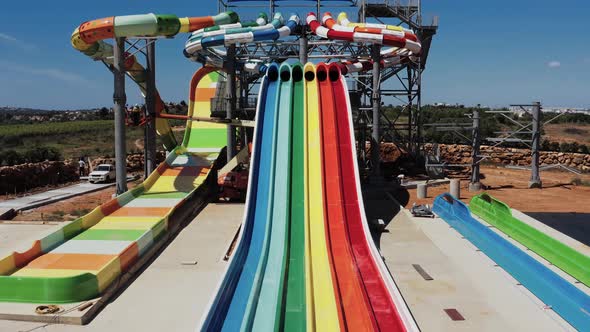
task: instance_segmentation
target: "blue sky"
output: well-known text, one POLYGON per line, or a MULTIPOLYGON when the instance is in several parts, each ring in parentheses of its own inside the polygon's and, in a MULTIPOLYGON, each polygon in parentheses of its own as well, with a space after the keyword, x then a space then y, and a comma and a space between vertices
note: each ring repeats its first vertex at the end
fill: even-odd
MULTIPOLYGON (((547 106, 590 107, 590 25, 587 20, 590 15, 590 2, 586 0, 512 0, 483 1, 463 0, 422 0, 424 14, 440 15, 440 29, 433 42, 428 67, 423 80, 423 99, 424 103, 441 102, 501 106, 513 103, 526 103, 538 99, 547 106)), ((3 19, 0 25, 0 105, 61 109, 94 107, 112 104, 112 77, 102 64, 93 62, 70 46, 69 37, 74 28, 84 21, 107 16, 146 13, 171 13, 181 16, 199 16, 217 13, 217 1, 152 1, 110 0, 81 2, 59 1, 59 6, 50 1, 10 1, 2 4, 3 19)), ((181 53, 186 37, 181 35, 175 39, 160 41, 157 50, 157 85, 164 99, 174 101, 186 100, 189 79, 198 65, 185 59, 181 53)), ((141 97, 137 89, 129 84, 127 92, 129 103, 139 102, 141 97)), ((348 10, 353 18, 354 10, 348 10)))

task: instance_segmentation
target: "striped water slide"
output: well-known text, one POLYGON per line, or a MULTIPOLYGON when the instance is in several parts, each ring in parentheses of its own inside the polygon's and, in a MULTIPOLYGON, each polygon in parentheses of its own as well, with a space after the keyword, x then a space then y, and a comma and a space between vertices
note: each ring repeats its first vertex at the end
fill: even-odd
POLYGON ((590 331, 590 296, 508 241, 472 217, 470 211, 466 205, 448 193, 437 196, 434 202, 433 211, 457 231, 494 261, 526 288, 576 329, 580 331, 590 331))
MULTIPOLYGON (((364 42, 381 45, 390 46, 381 49, 381 56, 380 65, 383 67, 389 67, 404 62, 416 60, 416 54, 419 54, 421 50, 421 45, 417 37, 412 31, 399 26, 362 24, 351 23, 344 12, 338 16, 338 22, 333 18, 331 13, 325 12, 320 23, 315 13, 309 13, 306 19, 306 21, 313 33, 323 38, 333 40, 340 40, 352 42, 364 42)), ((355 60, 342 60, 341 66, 344 73, 371 70, 373 63, 373 59, 365 60, 353 59, 355 60)))
POLYGON ((346 85, 338 65, 308 64, 304 67, 297 64, 270 65, 260 92, 253 157, 251 189, 248 194, 245 217, 238 245, 208 310, 198 330, 289 331, 319 331, 364 330, 418 331, 417 326, 372 241, 363 208, 355 156, 351 114, 346 85))
MULTIPOLYGON (((215 156, 226 143, 220 139, 202 142, 190 137, 199 137, 199 131, 205 130, 208 135, 216 131, 225 133, 225 126, 189 122, 186 127, 188 132, 182 145, 174 149, 162 164, 139 186, 98 207, 87 215, 66 224, 56 231, 35 242, 27 252, 12 254, 0 259, 0 301, 54 303, 63 303, 84 301, 98 296, 106 290, 114 280, 129 269, 136 261, 150 250, 170 227, 169 218, 176 209, 193 196, 195 192, 207 179, 215 156), (197 147, 199 152, 190 152, 197 147)), ((206 68, 197 71, 191 85, 191 100, 190 113, 201 116, 208 116, 210 107, 208 96, 215 87, 218 74, 206 68)))
POLYGON ((589 287, 590 287, 590 258, 569 246, 514 217, 509 206, 486 193, 482 193, 473 197, 470 202, 469 207, 472 213, 481 218, 551 263, 589 287))
MULTIPOLYGON (((95 60, 100 60, 111 66, 113 65, 113 46, 104 40, 120 37, 171 37, 181 33, 187 33, 201 29, 218 25, 236 23, 239 19, 236 13, 229 11, 214 16, 196 17, 186 17, 180 18, 174 15, 148 14, 117 16, 107 17, 85 22, 75 29, 71 37, 71 43, 74 48, 95 60)), ((130 78, 139 86, 142 94, 146 94, 147 84, 146 70, 137 60, 136 56, 126 52, 125 69, 130 78)), ((156 130, 166 150, 170 151, 178 145, 167 119, 156 117, 156 130)), ((158 92, 156 92, 156 114, 166 113, 166 108, 158 92)))

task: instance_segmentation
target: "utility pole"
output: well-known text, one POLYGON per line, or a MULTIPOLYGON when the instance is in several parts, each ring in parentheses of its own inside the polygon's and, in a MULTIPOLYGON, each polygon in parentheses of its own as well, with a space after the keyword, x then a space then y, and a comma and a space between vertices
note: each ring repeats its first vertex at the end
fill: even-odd
POLYGON ((541 138, 541 119, 542 115, 540 102, 533 102, 532 109, 532 125, 531 162, 531 178, 528 187, 531 188, 542 188, 542 183, 540 178, 539 167, 540 140, 541 138))
MULTIPOLYGON (((232 119, 235 113, 236 101, 236 85, 235 87, 236 79, 236 48, 235 44, 233 44, 227 48, 227 73, 226 96, 226 116, 228 119, 232 119)), ((227 161, 229 161, 236 155, 235 148, 236 140, 235 127, 228 124, 227 129, 227 161)))
POLYGON ((478 108, 473 110, 473 114, 472 118, 473 122, 472 141, 472 151, 471 180, 469 184, 469 191, 472 192, 481 190, 480 175, 480 121, 479 104, 478 108))
POLYGON ((125 37, 119 37, 115 39, 114 50, 114 62, 113 66, 114 82, 114 91, 113 98, 114 104, 113 108, 114 114, 115 138, 115 158, 116 180, 116 196, 120 195, 127 191, 126 154, 126 140, 125 111, 126 103, 125 80, 125 37))
POLYGON ((380 55, 381 47, 378 45, 372 45, 371 52, 371 57, 373 61, 372 76, 372 113, 372 128, 371 151, 372 177, 379 178, 381 177, 380 162, 380 105, 381 101, 380 86, 380 74, 381 70, 380 61, 381 57, 380 55))
POLYGON ((146 40, 147 51, 146 55, 147 61, 147 81, 145 101, 146 107, 146 118, 150 120, 146 124, 144 129, 145 133, 144 140, 144 173, 146 178, 155 170, 156 166, 156 93, 155 74, 156 70, 155 59, 155 39, 153 40, 146 40))

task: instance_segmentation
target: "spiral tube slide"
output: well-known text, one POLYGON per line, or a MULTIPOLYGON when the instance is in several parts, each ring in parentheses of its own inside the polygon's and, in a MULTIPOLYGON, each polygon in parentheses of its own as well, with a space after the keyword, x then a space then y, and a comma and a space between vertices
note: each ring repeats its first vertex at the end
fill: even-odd
MULTIPOLYGON (((213 31, 209 31, 195 32, 186 43, 184 52, 185 56, 192 59, 207 58, 208 52, 213 52, 220 56, 226 56, 224 51, 213 50, 215 46, 227 46, 239 43, 262 41, 266 40, 271 41, 290 35, 299 23, 300 19, 297 15, 292 14, 283 26, 284 21, 283 17, 280 13, 276 13, 271 22, 263 25, 237 28, 228 28, 222 26, 213 31)), ((263 23, 262 19, 256 22, 263 23)))
POLYGON ((585 293, 530 256, 472 217, 470 211, 466 205, 449 194, 441 194, 435 199, 433 211, 501 267, 554 311, 575 328, 580 331, 590 331, 590 296, 585 293))
MULTIPOLYGON (((306 20, 313 33, 323 38, 335 40, 342 40, 352 42, 365 42, 383 45, 394 46, 382 49, 380 63, 383 68, 388 67, 404 62, 413 60, 415 54, 419 54, 421 50, 421 46, 415 34, 410 30, 397 26, 361 27, 355 27, 349 22, 345 13, 339 14, 339 20, 348 25, 337 24, 329 11, 322 16, 322 23, 319 22, 315 13, 309 13, 306 20)), ((371 69, 374 59, 369 60, 346 60, 341 62, 341 69, 344 73, 365 71, 371 69)))
POLYGON ((416 35, 409 33, 397 34, 392 29, 390 33, 383 33, 387 30, 367 30, 364 32, 358 32, 351 28, 346 28, 335 23, 330 13, 324 16, 325 20, 324 23, 328 22, 332 27, 324 26, 320 24, 315 13, 309 13, 306 20, 313 33, 323 38, 335 40, 341 40, 353 42, 364 42, 407 49, 413 53, 419 54, 421 50, 421 46, 417 41, 416 35))
MULTIPOLYGON (((212 128, 207 124, 198 123, 191 125, 189 120, 186 137, 182 145, 175 148, 166 159, 142 184, 110 201, 101 205, 85 216, 67 223, 61 228, 34 242, 30 249, 21 253, 17 252, 0 259, 0 301, 48 303, 67 303, 89 300, 100 295, 122 274, 151 250, 173 226, 168 219, 176 209, 197 194, 203 184, 214 179, 210 176, 212 151, 220 152, 226 141, 208 141, 206 153, 192 153, 193 143, 191 137, 201 131, 221 130, 225 133, 225 128, 212 128)), ((207 68, 201 68, 194 76, 191 86, 191 96, 190 114, 208 113, 210 107, 210 96, 215 91, 218 74, 207 68)), ((199 143, 198 148, 203 149, 203 144, 199 143)))
MULTIPOLYGON (((118 37, 140 37, 173 36, 179 33, 185 33, 216 25, 234 23, 240 20, 235 12, 228 11, 215 16, 199 17, 189 17, 179 18, 174 15, 162 15, 150 14, 119 16, 108 17, 82 23, 73 33, 71 37, 71 44, 76 49, 95 60, 100 60, 113 65, 113 47, 103 40, 118 37)), ((140 88, 142 94, 146 94, 146 76, 144 67, 138 62, 135 56, 129 56, 125 62, 125 69, 127 73, 140 88)), ((156 131, 161 138, 165 148, 170 151, 176 147, 177 143, 167 120, 162 118, 156 118, 156 131)), ((156 91, 156 114, 165 113, 165 105, 156 91)))
POLYGON ((590 257, 583 254, 557 240, 550 236, 519 220, 513 216, 510 208, 504 203, 496 199, 487 193, 483 193, 472 198, 469 206, 472 213, 478 216, 515 240, 547 260, 584 284, 590 287, 590 257))
POLYGON ((264 331, 275 330, 298 331, 380 330, 387 331, 418 331, 417 327, 372 240, 364 212, 356 163, 352 122, 346 84, 337 64, 308 65, 271 64, 263 80, 258 103, 258 124, 256 128, 250 186, 242 229, 235 251, 199 328, 203 331, 264 331))

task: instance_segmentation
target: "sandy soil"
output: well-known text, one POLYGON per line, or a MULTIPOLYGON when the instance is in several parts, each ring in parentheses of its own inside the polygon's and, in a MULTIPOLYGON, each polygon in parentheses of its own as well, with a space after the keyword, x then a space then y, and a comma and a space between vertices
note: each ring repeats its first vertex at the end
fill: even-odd
MULTIPOLYGON (((572 186, 571 182, 575 177, 590 183, 590 175, 576 175, 571 173, 558 171, 547 171, 540 173, 544 189, 528 189, 528 182, 530 178, 530 171, 509 169, 493 166, 482 166, 481 171, 485 178, 481 181, 486 187, 486 191, 493 196, 506 203, 511 207, 526 212, 565 212, 590 213, 590 186, 572 186)), ((409 201, 405 206, 409 207, 415 202, 419 204, 432 204, 434 197, 449 190, 449 184, 428 188, 428 198, 419 200, 416 197, 416 189, 409 189, 409 201)), ((467 203, 475 193, 468 192, 468 180, 461 180, 461 199, 467 203)))
MULTIPOLYGON (((73 220, 89 212, 97 206, 110 200, 115 192, 115 186, 82 196, 75 197, 51 204, 40 207, 35 209, 24 211, 13 219, 15 221, 62 221, 73 220)), ((128 188, 130 189, 141 183, 140 179, 129 183, 128 184, 128 188)))
POLYGON ((580 144, 585 144, 590 145, 590 125, 576 124, 549 124, 544 126, 545 133, 543 139, 546 139, 550 141, 563 142, 576 142, 580 144))

